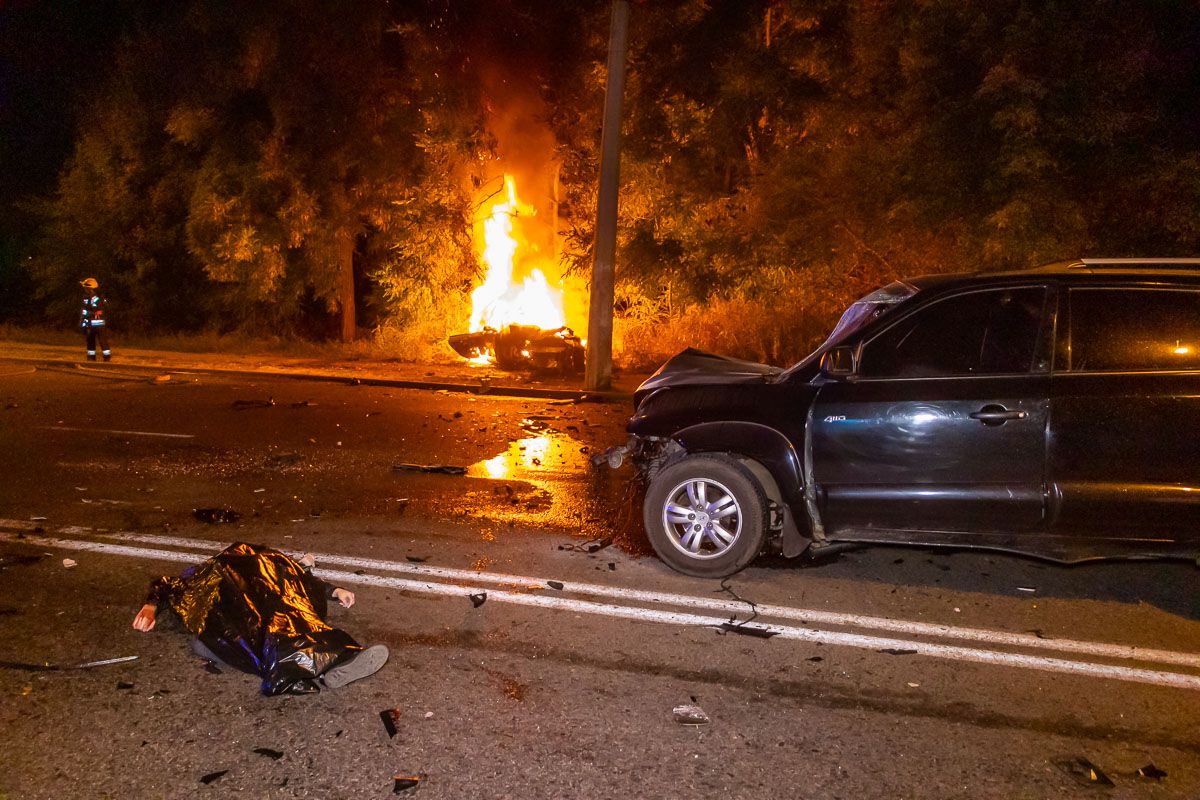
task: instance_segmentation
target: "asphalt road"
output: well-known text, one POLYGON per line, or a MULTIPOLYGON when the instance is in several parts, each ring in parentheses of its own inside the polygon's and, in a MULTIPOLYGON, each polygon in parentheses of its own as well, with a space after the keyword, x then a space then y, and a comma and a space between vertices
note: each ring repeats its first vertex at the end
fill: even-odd
POLYGON ((762 561, 724 584, 674 575, 648 553, 627 472, 591 471, 587 454, 622 440, 624 407, 267 379, 253 381, 176 373, 163 382, 119 368, 43 370, 0 363, 0 798, 103 797, 390 798, 396 774, 421 778, 400 796, 479 798, 638 797, 975 798, 1200 797, 1200 596, 1193 564, 1129 563, 1064 568, 1006 556, 878 547, 845 553, 822 563, 762 561), (375 677, 314 696, 262 697, 253 676, 205 668, 178 631, 138 633, 129 626, 149 582, 238 539, 316 555, 324 576, 357 592, 358 604, 331 617, 363 642, 388 644, 392 660, 375 677), (238 522, 211 526, 192 517, 198 507, 237 510, 238 522), (708 724, 682 725, 672 711, 685 703, 703 708, 708 724), (463 466, 465 475, 395 471, 398 464, 463 466), (398 708, 398 735, 389 738, 378 715, 398 708), (84 668, 46 669, 132 655, 137 659, 84 668), (1080 758, 1114 785, 1099 785, 1080 758), (1150 763, 1166 776, 1138 775, 1150 763), (742 629, 718 630, 730 618, 742 629))

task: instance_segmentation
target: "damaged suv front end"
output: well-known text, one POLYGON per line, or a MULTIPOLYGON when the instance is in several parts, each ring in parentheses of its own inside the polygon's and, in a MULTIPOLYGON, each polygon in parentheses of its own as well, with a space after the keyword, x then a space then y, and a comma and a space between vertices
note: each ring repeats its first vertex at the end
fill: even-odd
POLYGON ((805 473, 808 458, 806 436, 822 355, 831 347, 915 293, 913 286, 897 283, 873 293, 850 307, 826 342, 810 356, 788 370, 688 349, 666 362, 635 394, 635 412, 628 424, 629 442, 604 454, 610 467, 631 460, 648 486, 642 515, 652 545, 663 560, 682 573, 703 576, 724 576, 744 568, 766 547, 793 558, 823 538, 818 517, 812 512, 815 500, 804 493, 813 483, 805 473))

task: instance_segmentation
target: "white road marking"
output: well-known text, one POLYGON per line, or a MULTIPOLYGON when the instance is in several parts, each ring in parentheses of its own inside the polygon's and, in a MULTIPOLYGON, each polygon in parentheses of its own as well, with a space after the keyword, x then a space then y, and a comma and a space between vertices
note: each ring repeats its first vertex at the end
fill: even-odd
MULTIPOLYGON (((925 636, 1003 646, 1012 646, 1099 657, 1178 665, 1200 669, 1200 654, 1100 642, 1047 638, 1028 634, 783 606, 755 604, 760 618, 773 618, 844 627, 862 628, 910 636, 925 636)), ((314 553, 319 563, 463 581, 522 586, 546 583, 547 578, 484 572, 338 555, 314 553)), ((585 583, 562 581, 565 591, 608 598, 721 612, 736 615, 746 614, 749 609, 745 602, 585 583)), ((228 545, 208 540, 121 532, 113 533, 95 532, 96 536, 126 541, 218 551, 228 545)))
MULTIPOLYGON (((770 624, 769 629, 782 639, 874 650, 897 649, 938 658, 1101 678, 1185 689, 1200 690, 1200 676, 1180 673, 1079 661, 909 640, 770 624)), ((663 624, 690 626, 716 627, 726 622, 725 618, 639 607, 615 605, 551 595, 522 593, 487 588, 489 601, 663 624)), ((428 594, 466 598, 484 587, 460 585, 323 569, 314 572, 323 579, 338 584, 375 586, 428 594)), ((21 541, 40 546, 150 559, 189 563, 202 561, 206 556, 202 554, 82 540, 61 539, 39 536, 27 536, 21 541)), ((0 541, 15 541, 14 535, 0 533, 0 541)))
POLYGON ((195 435, 154 432, 119 430, 87 428, 64 426, 42 426, 43 430, 98 433, 165 438, 190 439, 195 437, 195 435))

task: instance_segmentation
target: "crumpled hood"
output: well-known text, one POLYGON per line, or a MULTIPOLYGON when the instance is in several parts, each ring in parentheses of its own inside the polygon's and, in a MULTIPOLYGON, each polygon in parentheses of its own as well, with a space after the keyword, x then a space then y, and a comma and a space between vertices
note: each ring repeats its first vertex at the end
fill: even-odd
POLYGON ((762 382, 781 373, 781 368, 769 365, 707 353, 693 348, 688 348, 665 362, 657 372, 639 386, 636 395, 639 399, 647 393, 659 388, 670 386, 737 384, 762 382))

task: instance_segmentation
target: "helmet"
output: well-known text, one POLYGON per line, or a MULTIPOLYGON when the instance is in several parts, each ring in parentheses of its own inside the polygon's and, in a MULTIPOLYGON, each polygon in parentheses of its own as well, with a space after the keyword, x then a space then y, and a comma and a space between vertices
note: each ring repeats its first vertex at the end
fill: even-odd
POLYGON ((85 288, 94 289, 98 288, 98 282, 95 278, 89 277, 80 282, 80 285, 85 288))

